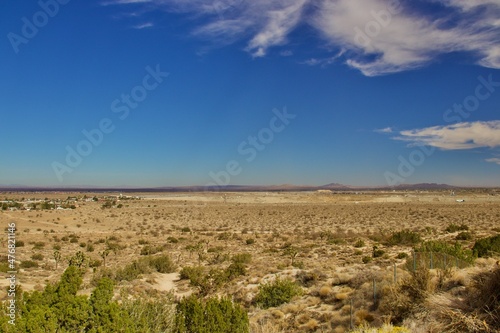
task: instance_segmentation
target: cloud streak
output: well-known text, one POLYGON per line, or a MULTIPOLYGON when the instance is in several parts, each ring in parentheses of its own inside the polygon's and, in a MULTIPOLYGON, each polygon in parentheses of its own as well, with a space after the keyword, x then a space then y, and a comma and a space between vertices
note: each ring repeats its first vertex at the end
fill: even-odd
POLYGON ((144 5, 154 9, 186 14, 195 21, 196 26, 192 31, 192 35, 220 44, 228 44, 243 40, 247 43, 245 49, 252 57, 264 57, 272 49, 295 41, 291 40, 292 32, 303 26, 312 27, 323 42, 317 46, 318 50, 326 48, 333 49, 331 57, 314 58, 301 62, 311 65, 322 65, 334 63, 328 59, 334 59, 362 72, 365 76, 375 76, 404 71, 426 66, 434 61, 441 55, 457 52, 468 54, 472 62, 485 67, 500 68, 500 3, 496 0, 422 0, 424 6, 435 6, 438 14, 428 10, 420 9, 412 2, 401 0, 396 11, 390 12, 392 0, 284 0, 278 1, 254 0, 108 0, 104 4, 115 4, 125 6, 132 4, 144 5), (334 57, 342 49, 342 59, 334 57), (365 34, 361 39, 360 33, 365 34))
POLYGON ((500 147, 500 119, 493 121, 488 121, 466 122, 443 126, 436 126, 419 129, 408 130, 400 132, 400 136, 394 137, 394 139, 408 142, 412 145, 423 145, 432 146, 444 150, 460 150, 480 148, 496 148, 500 147))

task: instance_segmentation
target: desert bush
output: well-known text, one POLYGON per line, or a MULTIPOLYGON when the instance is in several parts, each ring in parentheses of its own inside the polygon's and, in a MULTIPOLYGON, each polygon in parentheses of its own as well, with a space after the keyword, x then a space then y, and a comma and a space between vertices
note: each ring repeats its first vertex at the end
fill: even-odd
POLYGON ((127 281, 131 281, 139 277, 139 275, 149 273, 151 272, 151 268, 145 260, 137 260, 126 266, 116 271, 114 278, 118 282, 123 280, 127 281))
POLYGON ((162 251, 162 248, 159 246, 157 246, 147 245, 143 247, 140 252, 141 255, 152 255, 162 251))
POLYGON ((38 267, 38 263, 34 261, 30 260, 24 260, 26 261, 21 261, 20 266, 20 268, 36 268, 38 267))
POLYGON ((472 287, 473 291, 470 295, 469 304, 480 313, 486 322, 495 330, 500 330, 500 267, 497 267, 491 271, 484 272, 474 277, 473 283, 472 287))
POLYGON ((188 227, 183 227, 182 229, 181 227, 181 232, 186 233, 187 232, 191 232, 191 229, 188 227))
POLYGON ((372 257, 368 256, 364 256, 362 259, 362 262, 366 264, 372 261, 373 260, 372 257))
POLYGON ((247 239, 246 238, 246 243, 247 245, 251 245, 255 243, 255 239, 251 238, 247 239))
POLYGON ((396 257, 398 259, 403 259, 408 258, 408 254, 405 252, 399 252, 396 257))
POLYGON ((461 232, 454 238, 457 240, 471 240, 472 238, 472 234, 469 232, 461 232))
POLYGON ((282 279, 278 278, 272 282, 267 283, 259 285, 259 291, 254 300, 257 306, 266 309, 270 307, 276 307, 282 304, 289 302, 293 297, 298 296, 302 294, 302 289, 293 281, 289 279, 282 279))
POLYGON ((33 248, 35 250, 39 250, 44 248, 45 244, 44 242, 35 242, 33 248))
POLYGON ((449 233, 453 233, 459 231, 465 231, 469 230, 469 227, 467 225, 463 224, 459 225, 452 223, 446 227, 445 231, 449 233))
POLYGON ((252 258, 251 254, 249 253, 239 253, 241 254, 237 254, 232 257, 231 260, 234 263, 238 263, 247 264, 251 262, 252 258))
POLYGON ((174 237, 170 236, 167 238, 167 239, 168 242, 173 243, 178 243, 179 241, 180 240, 174 237))
POLYGON ((310 272, 303 270, 302 270, 297 273, 296 277, 296 281, 300 284, 305 287, 310 287, 316 283, 319 279, 319 275, 315 272, 310 272))
POLYGON ((169 293, 156 296, 152 299, 136 298, 138 299, 129 299, 126 294, 121 295, 123 300, 122 305, 123 309, 135 324, 135 332, 149 332, 147 333, 162 332, 169 333, 174 332, 175 326, 175 317, 176 313, 175 308, 176 307, 174 297, 172 293, 169 293))
POLYGON ((392 323, 400 323, 406 318, 412 314, 420 308, 428 295, 434 291, 434 286, 432 283, 430 273, 428 269, 419 269, 403 280, 399 284, 386 286, 382 291, 379 305, 379 309, 382 314, 391 316, 392 323))
POLYGON ((475 255, 479 257, 486 257, 490 256, 495 253, 498 254, 500 253, 500 234, 498 235, 477 240, 474 245, 472 249, 475 255))
POLYGON ((415 249, 416 252, 430 252, 441 253, 453 256, 454 257, 469 264, 473 264, 475 257, 472 251, 468 249, 462 247, 460 243, 456 242, 452 244, 442 241, 435 240, 437 241, 428 241, 423 243, 420 247, 415 249))
POLYGON ((101 279, 89 297, 77 294, 82 282, 82 272, 77 267, 71 266, 66 269, 61 278, 56 284, 48 284, 43 291, 25 292, 18 290, 15 296, 20 295, 16 300, 17 313, 15 325, 8 325, 1 320, 8 317, 3 312, 0 321, 0 331, 11 333, 40 332, 87 332, 91 333, 104 332, 137 332, 141 331, 117 302, 112 301, 113 293, 113 282, 108 279, 101 279))
POLYGON ((176 266, 168 255, 161 255, 159 256, 154 256, 149 258, 149 266, 155 270, 160 273, 170 273, 175 272, 176 268, 176 266))
POLYGON ((127 247, 124 245, 122 245, 116 242, 112 242, 108 241, 107 243, 106 241, 106 248, 107 250, 115 252, 125 249, 127 247))
POLYGON ((385 253, 385 251, 381 249, 380 250, 377 246, 373 246, 372 255, 373 258, 377 258, 383 256, 385 253))
POLYGON ((204 277, 205 271, 203 267, 201 266, 186 266, 181 269, 180 274, 180 279, 185 279, 190 280, 190 282, 194 285, 198 285, 200 280, 201 281, 204 277))
POLYGON ((421 242, 421 238, 420 234, 417 233, 407 229, 401 231, 397 232, 393 232, 387 241, 388 246, 389 245, 413 245, 421 242))
POLYGON ((35 260, 40 261, 44 259, 44 256, 40 253, 35 253, 37 254, 33 254, 31 257, 32 260, 35 260))
POLYGON ((354 243, 354 247, 357 248, 361 248, 365 246, 365 242, 361 239, 359 239, 354 243))
POLYGON ((239 276, 245 275, 246 273, 246 266, 241 262, 233 262, 227 267, 225 271, 227 275, 228 280, 231 280, 239 276))
POLYGON ((25 245, 24 241, 20 240, 16 240, 15 242, 15 246, 18 247, 23 247, 25 245))
POLYGON ((243 333, 249 331, 249 322, 247 313, 238 305, 225 298, 220 299, 216 298, 211 298, 205 301, 200 299, 195 296, 191 296, 181 300, 177 306, 175 318, 175 332, 182 333, 194 332, 227 333, 243 333))

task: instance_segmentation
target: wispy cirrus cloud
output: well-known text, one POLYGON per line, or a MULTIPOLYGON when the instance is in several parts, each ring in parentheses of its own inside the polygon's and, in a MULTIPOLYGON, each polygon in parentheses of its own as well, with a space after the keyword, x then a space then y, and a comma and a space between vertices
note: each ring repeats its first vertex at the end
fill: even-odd
POLYGON ((493 121, 464 122, 445 126, 436 126, 419 129, 407 130, 399 132, 399 136, 393 138, 408 142, 412 145, 424 145, 431 146, 445 150, 459 150, 481 148, 496 148, 500 147, 500 119, 493 121))
POLYGON ((385 128, 373 130, 376 132, 379 133, 393 133, 393 129, 390 127, 387 127, 385 128))
POLYGON ((311 65, 327 65, 341 59, 349 66, 368 76, 374 76, 409 70, 425 66, 434 61, 441 55, 456 52, 467 53, 473 62, 485 67, 500 68, 500 2, 496 0, 422 0, 419 5, 437 6, 440 14, 418 9, 419 4, 404 0, 400 0, 397 12, 390 11, 392 0, 284 0, 278 1, 254 0, 107 0, 103 4, 129 5, 136 4, 148 6, 152 10, 162 10, 186 14, 197 23, 195 28, 191 31, 192 35, 222 44, 245 40, 246 44, 245 50, 255 57, 263 57, 274 47, 283 46, 290 42, 292 32, 304 25, 314 29, 323 42, 318 48, 327 47, 334 50, 332 56, 314 57, 302 62, 311 65), (341 58, 333 58, 339 50, 345 50, 341 58), (359 38, 360 30, 364 37, 359 38), (378 23, 378 29, 372 30, 378 23))
POLYGON ((150 22, 145 22, 147 23, 144 23, 133 26, 134 29, 144 29, 149 28, 154 26, 154 24, 150 22))

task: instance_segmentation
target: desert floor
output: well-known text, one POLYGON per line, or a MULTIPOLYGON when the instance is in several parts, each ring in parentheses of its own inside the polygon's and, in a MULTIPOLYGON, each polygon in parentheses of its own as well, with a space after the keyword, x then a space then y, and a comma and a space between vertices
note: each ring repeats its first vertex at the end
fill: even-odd
MULTIPOLYGON (((472 247, 474 239, 497 234, 500 230, 500 192, 492 190, 459 190, 454 197, 447 191, 434 191, 325 193, 321 192, 203 193, 126 193, 141 199, 118 200, 122 207, 102 208, 103 201, 91 202, 78 201, 72 210, 29 210, 0 211, 0 224, 5 228, 9 223, 16 222, 16 240, 25 242, 16 249, 16 262, 31 260, 33 254, 41 254, 37 260, 39 268, 18 269, 17 280, 25 290, 41 290, 47 283, 56 281, 67 266, 67 259, 80 250, 91 260, 102 260, 100 254, 105 250, 106 240, 112 237, 122 246, 106 257, 106 268, 118 269, 141 257, 141 249, 146 246, 160 246, 163 254, 169 254, 178 266, 177 272, 168 274, 150 273, 130 282, 124 281, 117 285, 116 294, 122 289, 137 292, 156 290, 162 292, 173 291, 178 298, 189 294, 195 290, 186 280, 180 280, 178 273, 182 267, 196 265, 220 267, 228 264, 216 260, 222 256, 248 252, 253 256, 246 273, 217 292, 228 294, 247 307, 255 331, 265 331, 263 327, 286 321, 290 330, 346 331, 350 325, 349 302, 350 296, 355 294, 356 321, 364 320, 360 311, 369 311, 371 278, 377 276, 384 284, 392 278, 395 264, 398 275, 404 277, 405 258, 397 259, 402 251, 411 255, 412 246, 385 246, 380 240, 392 232, 408 229, 419 233, 424 240, 439 239, 454 242, 457 234, 443 231, 450 224, 466 224, 474 238, 460 242, 465 247, 472 247), (304 296, 278 309, 262 310, 251 305, 259 284, 282 275, 298 279, 312 273, 312 284, 303 283, 304 296), (375 244, 386 253, 368 263, 363 263, 362 258, 371 255, 375 244), (291 257, 281 250, 292 245, 297 251, 293 267, 291 257), (59 248, 63 258, 56 269, 53 248, 59 248), (201 243, 201 253, 192 249, 201 243), (356 289, 364 291, 356 294, 356 289)), ((115 195, 120 193, 2 193, 0 198, 56 198, 115 195)), ((92 289, 92 278, 102 267, 89 268, 85 276, 82 293, 90 293, 92 289)), ((7 255, 7 236, 4 232, 1 237, 0 254, 7 255)), ((1 279, 0 299, 5 299, 8 280, 1 279)))

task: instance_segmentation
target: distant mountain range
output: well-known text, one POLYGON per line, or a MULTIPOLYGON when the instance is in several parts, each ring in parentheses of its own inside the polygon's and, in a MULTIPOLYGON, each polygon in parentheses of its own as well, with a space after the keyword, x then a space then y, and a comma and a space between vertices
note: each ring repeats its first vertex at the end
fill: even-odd
POLYGON ((45 192, 52 191, 93 192, 202 192, 204 191, 213 192, 217 191, 222 192, 257 192, 262 191, 271 192, 314 191, 320 190, 343 191, 349 191, 392 190, 450 190, 462 188, 446 184, 429 183, 409 184, 403 184, 395 186, 354 186, 335 183, 331 183, 321 186, 299 185, 288 184, 276 185, 238 185, 216 186, 182 186, 160 187, 142 187, 124 186, 114 187, 92 186, 43 187, 38 187, 18 185, 0 185, 0 191, 40 191, 45 192))

